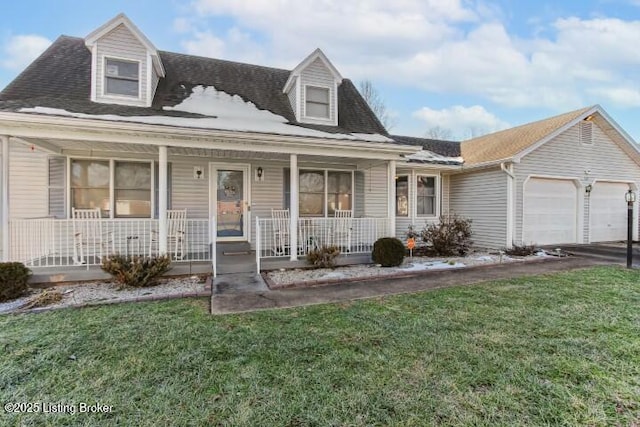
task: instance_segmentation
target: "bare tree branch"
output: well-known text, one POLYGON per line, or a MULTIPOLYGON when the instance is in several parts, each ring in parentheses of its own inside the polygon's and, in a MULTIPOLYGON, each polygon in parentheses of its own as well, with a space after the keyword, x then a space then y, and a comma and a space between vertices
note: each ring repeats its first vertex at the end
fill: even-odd
POLYGON ((362 80, 359 85, 359 89, 361 94, 371 109, 385 128, 389 131, 395 126, 396 122, 389 112, 384 101, 380 96, 376 88, 375 88, 370 80, 362 80))
POLYGON ((438 125, 428 129, 425 133, 426 137, 439 140, 452 140, 452 132, 450 129, 444 128, 438 125))

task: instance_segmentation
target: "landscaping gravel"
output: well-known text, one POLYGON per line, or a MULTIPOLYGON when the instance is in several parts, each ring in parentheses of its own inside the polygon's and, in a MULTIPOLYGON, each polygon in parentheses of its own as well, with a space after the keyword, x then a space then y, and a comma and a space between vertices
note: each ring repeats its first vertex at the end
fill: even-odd
POLYGON ((355 265, 332 268, 283 270, 269 272, 268 276, 274 284, 280 286, 307 282, 363 278, 378 276, 399 275, 418 271, 460 268, 481 265, 487 265, 514 262, 521 262, 550 255, 543 252, 526 257, 511 257, 504 255, 484 253, 474 253, 464 257, 407 257, 400 267, 382 267, 378 265, 355 265))

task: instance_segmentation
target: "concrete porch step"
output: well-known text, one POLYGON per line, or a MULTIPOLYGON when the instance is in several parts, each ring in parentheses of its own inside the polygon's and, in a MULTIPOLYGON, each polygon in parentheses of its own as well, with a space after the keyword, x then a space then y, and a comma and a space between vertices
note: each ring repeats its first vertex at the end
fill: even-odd
POLYGON ((225 242, 217 244, 217 274, 221 275, 243 273, 257 273, 255 258, 255 252, 251 251, 250 243, 246 242, 225 242))

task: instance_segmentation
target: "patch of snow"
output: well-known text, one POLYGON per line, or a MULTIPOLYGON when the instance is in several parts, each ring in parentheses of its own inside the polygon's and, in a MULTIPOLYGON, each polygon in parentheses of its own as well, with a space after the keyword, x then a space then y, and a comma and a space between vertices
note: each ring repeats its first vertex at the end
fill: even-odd
POLYGON ((534 255, 538 257, 548 257, 550 256, 547 252, 543 250, 540 250, 534 253, 534 255))
POLYGON ((62 109, 45 107, 21 108, 18 112, 63 116, 76 118, 139 123, 180 127, 263 133, 296 136, 318 137, 319 138, 356 140, 370 142, 392 142, 392 140, 380 134, 346 133, 329 133, 289 124, 286 118, 265 110, 258 109, 254 103, 243 100, 240 96, 228 94, 213 87, 195 86, 192 91, 191 95, 180 103, 172 107, 165 106, 164 110, 185 112, 199 114, 207 117, 140 116, 98 115, 72 112, 62 109))
POLYGON ((414 263, 411 265, 402 269, 402 271, 421 271, 426 270, 447 269, 459 268, 467 266, 463 263, 455 262, 451 265, 449 262, 439 261, 434 262, 424 263, 414 263))
POLYGON ((452 162, 462 164, 463 162, 463 157, 450 157, 441 155, 428 150, 424 149, 416 153, 406 156, 406 159, 411 160, 421 161, 442 162, 452 162))
POLYGON ((330 272, 328 273, 323 275, 318 279, 343 279, 347 277, 346 275, 340 272, 330 272))
POLYGON ((494 259, 493 257, 489 255, 485 255, 485 256, 476 257, 475 259, 479 261, 493 261, 494 259))

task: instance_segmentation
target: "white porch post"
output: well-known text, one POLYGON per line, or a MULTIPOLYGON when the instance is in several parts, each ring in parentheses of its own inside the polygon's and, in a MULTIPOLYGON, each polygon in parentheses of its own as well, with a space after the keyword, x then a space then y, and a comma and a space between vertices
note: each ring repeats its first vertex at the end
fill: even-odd
POLYGON ((388 164, 388 210, 389 228, 390 226, 389 235, 391 236, 395 236, 396 214, 395 210, 396 198, 396 187, 395 183, 396 171, 396 160, 390 160, 388 164))
POLYGON ((0 137, 2 148, 2 158, 1 195, 1 203, 2 207, 0 212, 2 233, 2 261, 9 261, 9 240, 10 236, 9 223, 9 154, 9 137, 4 135, 0 137))
POLYGON ((159 238, 158 247, 160 255, 165 255, 167 252, 167 193, 168 179, 167 175, 168 171, 167 164, 167 146, 159 146, 159 168, 158 172, 159 182, 158 188, 159 188, 158 200, 159 208, 158 206, 159 220, 159 238))
POLYGON ((299 203, 299 179, 297 158, 297 154, 291 154, 290 157, 290 261, 297 261, 298 231, 299 203))

